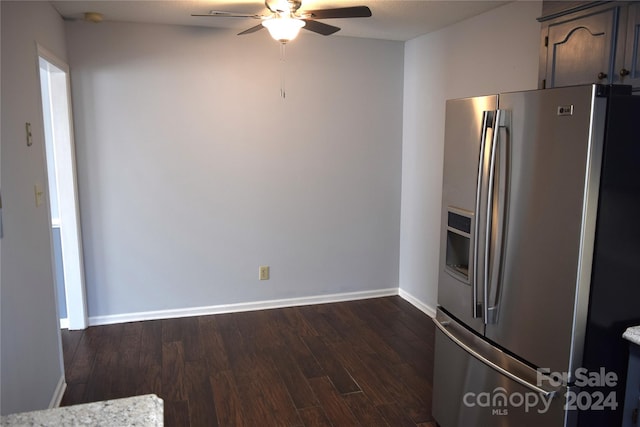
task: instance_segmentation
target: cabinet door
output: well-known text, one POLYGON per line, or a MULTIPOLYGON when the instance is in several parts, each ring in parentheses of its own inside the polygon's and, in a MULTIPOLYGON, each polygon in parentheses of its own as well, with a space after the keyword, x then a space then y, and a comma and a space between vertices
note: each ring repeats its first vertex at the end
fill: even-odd
POLYGON ((626 48, 623 68, 619 70, 619 75, 623 84, 631 85, 635 88, 640 88, 640 4, 633 4, 629 6, 628 18, 628 22, 626 34, 626 48))
POLYGON ((583 15, 579 17, 550 24, 548 28, 548 35, 546 81, 546 87, 554 87, 593 83, 613 83, 615 78, 614 73, 616 69, 616 38, 620 9, 616 7, 583 15))

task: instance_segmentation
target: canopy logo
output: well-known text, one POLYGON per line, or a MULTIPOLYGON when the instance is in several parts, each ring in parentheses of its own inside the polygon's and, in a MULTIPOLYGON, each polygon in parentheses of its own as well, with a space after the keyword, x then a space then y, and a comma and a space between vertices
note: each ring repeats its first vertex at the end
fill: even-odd
POLYGON ((524 393, 516 392, 508 392, 504 387, 498 387, 490 392, 482 392, 478 393, 468 392, 463 397, 463 402, 466 407, 476 407, 491 408, 493 415, 499 415, 503 416, 508 414, 510 408, 519 408, 524 407, 524 412, 528 412, 534 409, 539 413, 546 413, 554 396, 545 397, 544 395, 534 392, 528 392, 524 393))

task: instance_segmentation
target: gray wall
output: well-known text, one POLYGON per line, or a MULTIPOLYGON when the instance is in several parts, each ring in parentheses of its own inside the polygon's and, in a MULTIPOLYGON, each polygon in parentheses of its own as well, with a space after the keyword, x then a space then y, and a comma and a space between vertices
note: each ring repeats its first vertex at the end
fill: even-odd
POLYGON ((63 371, 53 275, 49 211, 46 203, 35 207, 34 185, 39 184, 43 190, 47 188, 44 148, 44 134, 40 100, 36 41, 62 59, 66 58, 63 21, 47 2, 17 2, 1 1, 1 85, 2 92, 1 105, 1 171, 4 236, 2 240, 0 347, 1 367, 0 394, 0 410, 2 414, 46 408, 50 405, 62 378, 63 371), (34 144, 28 148, 25 142, 25 122, 32 122, 34 144))
POLYGON ((538 47, 540 27, 536 19, 540 14, 542 2, 520 1, 511 3, 478 16, 407 42, 405 48, 402 195, 402 217, 400 255, 400 288, 429 309, 436 308, 441 224, 441 199, 445 101, 452 98, 465 97, 508 91, 536 89, 537 81, 538 47))
POLYGON ((278 44, 265 32, 239 37, 226 30, 142 24, 70 22, 66 24, 71 69, 89 317, 101 316, 385 289, 398 287, 402 121, 403 43, 342 37, 322 37, 307 32, 286 47, 286 100, 279 98, 281 67, 278 44), (258 282, 258 265, 271 265, 271 280, 258 282))

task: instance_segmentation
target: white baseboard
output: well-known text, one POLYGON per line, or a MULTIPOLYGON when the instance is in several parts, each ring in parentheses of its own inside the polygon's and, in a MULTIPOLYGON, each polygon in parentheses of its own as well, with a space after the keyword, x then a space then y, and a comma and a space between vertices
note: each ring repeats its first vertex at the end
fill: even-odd
POLYGON ((53 395, 49 405, 49 409, 56 408, 60 406, 63 397, 66 390, 67 385, 66 383, 64 373, 60 378, 53 395))
POLYGON ((435 318, 436 313, 436 309, 425 303, 421 301, 409 293, 399 288, 399 296, 429 316, 435 318))
POLYGON ((89 317, 89 326, 93 326, 140 321, 149 320, 164 319, 239 312, 319 304, 390 296, 399 295, 399 288, 390 288, 378 290, 343 293, 296 298, 262 301, 246 303, 227 304, 199 307, 141 312, 111 315, 89 317))
POLYGON ((68 318, 64 318, 60 319, 60 329, 69 329, 69 323, 68 318))

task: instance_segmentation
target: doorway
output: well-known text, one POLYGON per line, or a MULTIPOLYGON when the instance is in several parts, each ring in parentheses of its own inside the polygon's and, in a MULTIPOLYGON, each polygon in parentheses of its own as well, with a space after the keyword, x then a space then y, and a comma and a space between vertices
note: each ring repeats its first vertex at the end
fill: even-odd
POLYGON ((57 289, 58 307, 61 328, 76 329, 85 329, 87 325, 87 316, 78 197, 76 174, 75 152, 70 94, 69 66, 38 45, 42 107, 44 123, 45 145, 51 217, 51 232, 53 247, 55 280, 57 289))

